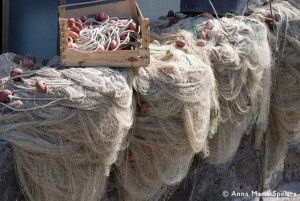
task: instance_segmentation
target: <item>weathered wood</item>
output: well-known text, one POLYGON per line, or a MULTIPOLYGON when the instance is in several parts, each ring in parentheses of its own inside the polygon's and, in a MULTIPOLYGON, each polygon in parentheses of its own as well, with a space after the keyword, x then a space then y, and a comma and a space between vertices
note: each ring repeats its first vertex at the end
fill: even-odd
POLYGON ((62 55, 62 66, 99 66, 99 65, 107 67, 135 67, 148 66, 149 64, 148 54, 148 50, 141 49, 139 50, 127 50, 107 51, 91 53, 82 53, 77 51, 73 49, 66 49, 62 55))
POLYGON ((142 14, 135 1, 136 0, 127 0, 110 3, 106 3, 102 0, 59 6, 60 17, 59 21, 60 25, 60 44, 61 62, 62 66, 78 66, 82 67, 89 66, 121 67, 145 67, 149 65, 150 61, 150 54, 149 50, 150 36, 149 19, 145 19, 142 14), (141 34, 142 48, 135 50, 100 51, 92 53, 83 53, 73 49, 68 49, 68 38, 67 19, 71 17, 77 18, 83 15, 89 15, 98 13, 100 11, 104 11, 112 16, 122 17, 123 16, 130 16, 141 26, 141 34), (84 7, 83 6, 98 2, 103 4, 84 7), (81 6, 80 8, 70 9, 75 6, 81 6))
POLYGON ((141 25, 142 41, 142 47, 144 48, 148 48, 150 40, 150 33, 149 20, 147 19, 148 20, 143 20, 141 21, 141 25))
POLYGON ((131 11, 127 1, 122 1, 121 2, 105 4, 101 5, 92 6, 81 8, 69 10, 65 10, 64 15, 60 17, 68 18, 72 18, 70 17, 76 18, 80 17, 83 15, 90 15, 95 14, 101 11, 105 11, 107 13, 113 13, 114 16, 118 17, 130 15, 131 11))

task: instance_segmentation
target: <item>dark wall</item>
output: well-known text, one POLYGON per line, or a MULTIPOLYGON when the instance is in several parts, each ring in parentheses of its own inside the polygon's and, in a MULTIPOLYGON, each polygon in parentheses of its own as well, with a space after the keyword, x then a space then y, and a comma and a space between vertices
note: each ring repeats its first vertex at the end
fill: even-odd
POLYGON ((25 0, 10 0, 9 21, 9 52, 25 55, 23 54, 32 53, 37 56, 38 61, 40 61, 44 58, 51 58, 57 54, 58 36, 58 12, 59 0, 25 0))

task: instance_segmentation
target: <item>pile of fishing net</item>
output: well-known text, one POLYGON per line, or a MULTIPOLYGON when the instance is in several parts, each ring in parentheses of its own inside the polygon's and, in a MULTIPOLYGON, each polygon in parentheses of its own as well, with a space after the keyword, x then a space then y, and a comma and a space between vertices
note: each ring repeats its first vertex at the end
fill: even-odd
POLYGON ((209 57, 216 81, 220 108, 219 114, 220 116, 218 129, 215 131, 215 135, 209 142, 209 155, 207 160, 211 163, 221 163, 230 160, 234 155, 240 143, 242 136, 250 132, 253 127, 256 127, 257 138, 262 138, 262 134, 268 128, 268 121, 271 79, 271 54, 267 36, 267 27, 258 20, 250 17, 240 17, 230 15, 220 19, 210 19, 200 16, 183 19, 177 24, 169 28, 162 30, 154 31, 153 36, 163 43, 173 43, 175 37, 180 37, 187 41, 187 45, 183 48, 188 52, 197 56, 201 52, 205 52, 209 57), (196 46, 196 42, 203 31, 206 35, 203 47, 196 46), (212 28, 207 28, 208 22, 212 28))
POLYGON ((212 71, 209 65, 205 64, 201 59, 193 55, 186 54, 181 50, 177 50, 171 46, 161 46, 152 54, 150 67, 144 68, 140 68, 135 77, 133 86, 137 93, 137 101, 138 107, 137 114, 133 128, 128 140, 129 146, 123 155, 121 155, 120 164, 117 164, 116 177, 117 187, 119 191, 119 200, 158 200, 162 197, 167 198, 172 191, 175 185, 180 183, 187 173, 195 153, 207 153, 207 138, 211 127, 210 122, 216 118, 216 112, 218 108, 218 103, 216 102, 215 83, 212 71))
POLYGON ((273 38, 275 38, 275 50, 274 79, 274 90, 271 102, 272 124, 273 130, 280 135, 281 140, 290 143, 296 143, 300 141, 300 73, 300 61, 299 57, 300 53, 300 3, 298 3, 299 9, 293 7, 293 3, 284 2, 273 5, 273 10, 275 17, 275 24, 273 28, 273 38))
POLYGON ((271 187, 283 168, 285 158, 289 144, 298 143, 300 139, 300 61, 299 57, 300 53, 300 2, 293 0, 289 1, 284 1, 272 4, 272 15, 269 7, 264 7, 256 10, 253 16, 259 19, 266 21, 270 28, 269 36, 270 44, 272 45, 274 60, 272 68, 273 76, 273 88, 271 100, 270 115, 270 128, 266 133, 264 147, 265 151, 264 178, 264 183, 265 187, 271 187), (269 18, 273 15, 273 18, 269 18))
POLYGON ((250 17, 228 15, 222 18, 210 19, 208 15, 184 18, 170 27, 152 23, 152 36, 164 45, 151 45, 151 63, 149 67, 136 69, 100 68, 76 68, 60 69, 46 68, 36 71, 28 71, 23 74, 20 82, 13 82, 7 77, 13 65, 13 54, 5 54, 0 56, 2 87, 14 91, 9 103, 1 103, 0 128, 0 138, 13 143, 16 168, 21 186, 28 200, 42 201, 77 200, 100 200, 106 188, 106 181, 114 164, 114 184, 118 193, 115 200, 155 200, 166 199, 187 174, 195 154, 200 153, 210 163, 223 163, 229 161, 235 154, 243 135, 254 129, 256 134, 255 148, 265 152, 265 172, 269 172, 266 178, 270 177, 284 152, 279 149, 287 150, 288 143, 299 141, 300 62, 298 58, 300 53, 299 10, 294 7, 300 4, 283 1, 273 5, 275 21, 269 19, 270 12, 267 7, 259 7, 250 17), (42 80, 49 90, 44 94, 37 93, 35 86, 36 80, 42 80), (176 47, 175 42, 178 38, 186 42, 185 47, 176 47), (265 21, 272 24, 270 30, 265 21))
POLYGON ((169 28, 163 29, 154 27, 152 35, 164 45, 160 46, 151 45, 152 58, 150 67, 138 69, 134 82, 134 87, 137 91, 139 110, 130 136, 128 149, 121 157, 120 164, 117 164, 116 172, 117 187, 120 199, 129 200, 157 200, 168 197, 168 193, 185 177, 195 153, 201 152, 209 163, 220 163, 228 161, 234 156, 243 135, 248 133, 253 127, 257 127, 257 135, 261 136, 267 128, 268 120, 271 80, 271 54, 267 37, 267 27, 257 20, 245 17, 232 17, 222 19, 222 21, 212 20, 213 28, 207 31, 207 39, 204 47, 195 46, 197 34, 205 29, 205 24, 210 20, 204 17, 187 18, 169 28), (186 41, 186 45, 181 48, 176 48, 175 41, 179 37, 186 41), (219 34, 228 36, 220 41, 219 34))
MULTIPOLYGON (((268 120, 271 80, 271 56, 267 36, 267 30, 264 24, 250 18, 244 17, 233 17, 231 18, 222 18, 222 21, 216 21, 216 24, 225 29, 230 38, 220 43, 217 39, 215 45, 213 41, 204 48, 210 56, 215 78, 217 82, 220 108, 220 120, 218 130, 214 138, 210 141, 209 146, 210 153, 208 157, 207 161, 211 163, 221 163, 229 161, 235 155, 243 135, 249 133, 255 126, 257 138, 261 138, 263 133, 267 128, 268 120)), ((218 31, 213 29, 211 35, 212 38, 218 38, 218 31)))
MULTIPOLYGON (((2 88, 14 90, 9 103, 1 103, 2 114, 0 116, 0 138, 13 144, 15 166, 21 188, 27 199, 37 201, 59 201, 74 200, 99 201, 105 191, 106 182, 111 166, 117 158, 118 153, 122 147, 122 142, 133 122, 134 108, 132 104, 132 85, 133 75, 131 71, 106 68, 74 68, 59 70, 44 68, 38 71, 23 73, 21 82, 9 82, 3 83, 2 88), (35 84, 37 79, 44 81, 48 89, 47 93, 41 94, 36 92, 35 84)), ((7 59, 1 54, 1 62, 7 59)), ((11 59, 11 54, 5 56, 11 59)))

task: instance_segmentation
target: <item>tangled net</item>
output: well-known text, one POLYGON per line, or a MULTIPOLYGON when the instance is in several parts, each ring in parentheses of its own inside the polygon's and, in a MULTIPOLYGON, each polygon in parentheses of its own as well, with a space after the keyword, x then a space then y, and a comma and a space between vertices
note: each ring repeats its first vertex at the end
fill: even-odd
POLYGON ((230 15, 221 19, 210 20, 204 17, 196 16, 198 17, 184 19, 177 24, 165 30, 153 33, 156 38, 162 37, 162 41, 166 43, 174 42, 174 37, 179 37, 184 38, 187 43, 186 51, 198 56, 200 51, 205 52, 209 57, 216 81, 218 94, 218 99, 220 106, 220 120, 218 129, 216 134, 209 142, 209 154, 207 161, 211 163, 222 163, 231 159, 236 152, 243 134, 248 133, 254 127, 256 127, 257 147, 259 146, 262 138, 262 134, 267 130, 268 126, 269 107, 271 82, 271 54, 267 36, 267 27, 258 20, 248 17, 238 17, 230 15), (206 32, 207 36, 204 47, 199 47, 194 44, 202 30, 206 32), (212 29, 206 29, 207 22, 212 23, 212 29))
POLYGON ((159 200, 162 196, 167 197, 169 192, 172 192, 172 187, 180 182, 185 176, 189 169, 192 160, 195 153, 206 152, 207 139, 210 128, 210 119, 218 118, 213 114, 217 108, 217 104, 211 97, 211 95, 215 97, 214 80, 212 72, 210 67, 195 56, 186 54, 180 50, 174 50, 169 46, 163 46, 159 49, 164 49, 168 48, 167 53, 163 50, 153 55, 150 67, 139 69, 134 81, 134 87, 138 94, 139 110, 132 132, 129 138, 129 145, 127 150, 123 156, 121 164, 117 168, 117 183, 121 198, 125 200, 159 200))
POLYGON ((221 114, 221 119, 216 137, 211 140, 209 145, 210 153, 208 161, 212 163, 222 163, 227 161, 232 158, 237 150, 243 135, 249 133, 253 127, 256 127, 256 134, 257 138, 261 138, 262 134, 268 128, 268 120, 271 80, 271 56, 267 37, 267 31, 264 25, 255 20, 239 17, 222 19, 223 25, 233 38, 232 44, 226 42, 219 46, 212 47, 208 47, 210 51, 210 56, 215 77, 217 81, 221 114))
POLYGON ((108 50, 136 49, 141 48, 140 26, 137 26, 133 19, 126 18, 120 19, 116 17, 110 18, 109 19, 108 15, 106 20, 101 22, 91 19, 86 20, 83 24, 89 26, 82 29, 79 34, 75 42, 69 35, 69 43, 76 42, 77 51, 86 53, 90 53, 98 51, 103 51, 103 49, 108 50), (112 41, 116 42, 116 46, 112 49, 110 45, 112 41))
MULTIPOLYGON (((290 144, 299 142, 300 138, 300 70, 299 66, 300 62, 299 58, 300 50, 300 31, 299 27, 300 23, 300 5, 298 1, 283 1, 273 4, 272 10, 273 14, 273 23, 269 24, 270 28, 269 37, 270 43, 273 48, 274 59, 273 70, 273 93, 271 99, 270 115, 271 121, 270 128, 266 134, 265 141, 265 156, 264 173, 265 177, 264 182, 265 187, 271 187, 284 165, 285 156, 287 153, 289 143, 290 144)), ((270 16, 271 11, 268 7, 264 7, 257 10, 253 15, 258 18, 263 19, 270 16)))
MULTIPOLYGON (((42 201, 83 200, 100 200, 106 188, 106 180, 112 164, 115 163, 116 185, 118 192, 118 200, 141 200, 145 201, 167 199, 177 185, 184 178, 190 167, 194 155, 201 152, 209 163, 221 163, 229 161, 234 155, 244 134, 249 133, 254 127, 256 135, 255 149, 263 150, 265 145, 265 162, 264 167, 265 183, 270 183, 273 175, 281 168, 288 144, 299 141, 300 131, 299 118, 300 80, 299 71, 299 27, 300 5, 295 1, 288 2, 285 1, 273 4, 274 20, 269 18, 270 12, 267 7, 259 8, 250 16, 246 17, 227 16, 221 19, 210 20, 199 16, 184 19, 168 28, 152 29, 152 35, 164 45, 160 46, 151 45, 151 63, 149 67, 133 70, 125 69, 93 68, 56 70, 48 68, 22 75, 22 82, 10 82, 3 78, 2 88, 8 88, 14 91, 9 104, 1 103, 0 130, 0 138, 13 143, 17 174, 24 192, 28 200, 42 201), (42 79, 50 89, 46 95, 37 94, 34 87, 35 79, 42 79), (196 47, 195 43, 201 31, 206 31, 207 36, 203 47, 196 47), (186 47, 176 49, 174 42, 177 36, 186 40, 186 47), (208 21, 212 26, 206 29, 208 21), (270 29, 263 23, 266 20, 270 29)), ((9 74, 11 67, 5 69, 5 62, 12 61, 13 55, 5 54, 0 56, 0 66, 4 77, 9 74)))
POLYGON ((115 162, 119 151, 122 147, 122 142, 133 122, 132 89, 131 85, 133 77, 131 71, 103 68, 72 68, 59 71, 49 68, 44 68, 29 76, 23 75, 22 82, 6 83, 4 87, 13 90, 12 102, 8 104, 1 103, 1 107, 6 112, 0 116, 0 137, 13 144, 15 166, 21 187, 27 199, 37 201, 55 201, 78 200, 96 201, 100 200, 105 190, 107 178, 109 174, 111 165, 115 162), (43 95, 36 93, 34 86, 36 78, 44 80, 49 89, 47 94, 43 95))
POLYGON ((276 63, 274 71, 275 78, 274 91, 271 102, 272 122, 273 120, 272 126, 274 131, 280 135, 281 140, 288 143, 297 143, 300 139, 300 96, 300 70, 299 66, 300 62, 299 58, 300 52, 300 11, 287 2, 283 2, 274 5, 275 15, 279 18, 275 28, 275 32, 278 36, 277 40, 278 48, 276 63))

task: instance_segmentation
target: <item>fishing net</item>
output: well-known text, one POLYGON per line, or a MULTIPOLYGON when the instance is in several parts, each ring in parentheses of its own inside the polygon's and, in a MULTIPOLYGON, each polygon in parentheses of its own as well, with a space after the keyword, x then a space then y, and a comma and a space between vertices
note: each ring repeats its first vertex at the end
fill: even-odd
MULTIPOLYGON (((114 68, 73 68, 61 70, 46 68, 36 71, 25 72, 21 82, 7 82, 0 86, 15 91, 8 104, 1 103, 0 128, 0 138, 13 143, 16 168, 21 186, 28 200, 42 201, 89 200, 100 200, 105 190, 107 177, 114 162, 114 185, 118 193, 115 200, 142 201, 167 199, 187 173, 195 154, 200 153, 211 164, 228 162, 235 154, 243 135, 254 129, 256 134, 255 149, 265 151, 264 171, 265 186, 270 185, 282 167, 288 144, 298 142, 300 137, 300 110, 299 105, 300 97, 299 26, 299 3, 295 0, 288 2, 284 1, 273 4, 274 20, 270 19, 269 6, 256 8, 251 16, 239 17, 229 14, 220 19, 209 19, 203 16, 190 17, 183 19, 170 27, 157 21, 152 22, 151 36, 164 45, 150 45, 151 55, 150 67, 131 70, 114 68), (45 94, 36 93, 35 84, 37 79, 46 82, 49 91, 45 94), (186 42, 185 46, 180 48, 175 46, 175 41, 179 38, 186 42)), ((12 67, 14 54, 2 54, 0 58, 1 77, 4 83, 12 67)), ((51 63, 58 67, 59 58, 55 58, 51 63)))
POLYGON ((177 50, 170 46, 162 46, 152 48, 151 65, 147 68, 142 68, 138 70, 134 81, 134 88, 137 93, 139 109, 133 129, 129 139, 129 146, 122 158, 121 162, 117 167, 117 184, 120 195, 119 199, 130 200, 157 200, 168 197, 168 193, 172 192, 173 187, 183 179, 188 171, 192 160, 195 153, 203 152, 207 152, 207 139, 209 131, 214 126, 209 123, 217 118, 216 111, 219 108, 215 98, 214 80, 211 68, 200 59, 193 55, 184 53, 182 50, 177 50))
POLYGON ((122 146, 122 142, 133 122, 132 89, 131 85, 133 77, 131 70, 103 68, 74 68, 59 70, 45 68, 28 74, 23 74, 22 82, 8 82, 1 88, 7 88, 14 91, 10 104, 1 103, 1 108, 5 111, 0 117, 0 138, 13 144, 15 166, 20 185, 27 199, 37 201, 58 201, 75 200, 96 201, 100 200, 105 190, 107 178, 109 174, 111 165, 115 162, 118 153, 122 146), (45 81, 49 91, 45 94, 37 93, 35 87, 36 79, 45 81))
POLYGON ((273 113, 272 124, 273 128, 283 141, 290 143, 297 143, 300 139, 300 65, 299 67, 300 61, 299 57, 300 53, 300 10, 296 9, 290 4, 286 2, 274 5, 275 13, 278 17, 279 15, 278 24, 275 28, 275 32, 278 36, 277 40, 278 48, 275 69, 275 77, 276 81, 274 84, 274 91, 271 103, 271 112, 273 113))
POLYGON ((12 69, 14 67, 19 66, 13 61, 15 54, 11 53, 5 53, 0 55, 0 79, 9 76, 10 72, 12 69))
MULTIPOLYGON (((282 169, 284 165, 284 160, 287 153, 287 149, 289 144, 295 143, 299 142, 300 136, 300 70, 299 66, 300 62, 299 58, 300 50, 300 31, 299 27, 300 23, 300 9, 298 1, 283 1, 272 5, 273 20, 267 19, 270 29, 269 35, 270 43, 273 48, 274 59, 273 72, 273 93, 271 99, 270 116, 271 120, 270 129, 266 134, 265 141, 265 146, 264 183, 265 187, 271 187, 276 185, 276 180, 281 174, 282 169)), ((264 7, 257 10, 254 14, 254 16, 263 20, 270 18, 271 12, 269 7, 264 7)))
POLYGON ((256 127, 257 143, 259 147, 263 132, 268 128, 268 121, 271 79, 271 55, 270 48, 268 43, 266 26, 257 20, 246 17, 238 17, 230 15, 221 19, 210 20, 204 17, 198 17, 184 19, 174 26, 154 34, 155 38, 159 38, 159 33, 163 38, 163 42, 170 43, 172 36, 184 38, 187 42, 187 51, 197 55, 204 52, 209 57, 216 81, 218 94, 218 99, 220 106, 220 116, 221 116, 217 133, 209 142, 209 155, 207 160, 211 163, 222 163, 231 159, 234 155, 239 145, 243 134, 248 133, 254 127, 256 127), (203 48, 195 45, 197 38, 204 31, 207 35, 203 48), (211 23, 212 29, 207 29, 207 23, 211 23))
POLYGON ((222 163, 227 161, 233 157, 239 146, 243 134, 248 134, 254 126, 256 129, 256 134, 257 138, 261 138, 262 134, 267 128, 268 124, 269 102, 270 98, 271 76, 271 56, 265 26, 257 21, 250 20, 249 18, 242 18, 237 17, 233 18, 222 18, 224 28, 235 38, 234 44, 226 42, 220 46, 210 47, 210 56, 215 77, 217 82, 221 114, 221 119, 216 137, 211 140, 209 145, 210 153, 208 160, 211 163, 222 163))

